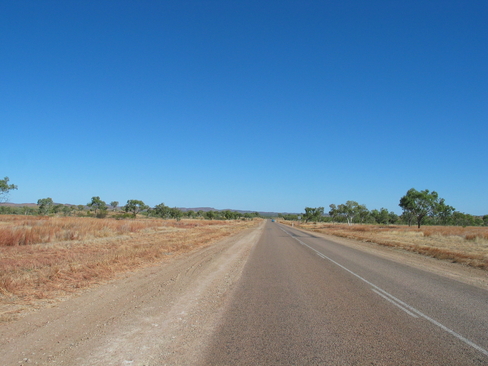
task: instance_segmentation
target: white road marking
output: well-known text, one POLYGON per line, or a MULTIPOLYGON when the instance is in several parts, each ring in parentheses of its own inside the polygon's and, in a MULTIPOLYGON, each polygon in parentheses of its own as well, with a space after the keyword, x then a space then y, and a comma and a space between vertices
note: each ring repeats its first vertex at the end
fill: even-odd
POLYGON ((411 316, 415 318, 418 318, 418 316, 408 310, 399 304, 397 303, 392 299, 381 293, 375 289, 373 287, 372 291, 374 292, 385 299, 399 308, 411 316))
POLYGON ((415 314, 427 320, 458 339, 487 356, 488 356, 488 351, 472 342, 466 338, 435 320, 424 314, 418 310, 395 297, 379 287, 332 259, 308 245, 284 229, 280 225, 280 229, 289 235, 303 245, 307 247, 324 259, 326 259, 353 275, 361 280, 371 286, 376 293, 389 301, 408 313, 410 313, 407 309, 411 311, 413 317, 415 314), (386 296, 382 296, 381 293, 385 295, 386 296), (400 305, 404 307, 403 309, 400 305))

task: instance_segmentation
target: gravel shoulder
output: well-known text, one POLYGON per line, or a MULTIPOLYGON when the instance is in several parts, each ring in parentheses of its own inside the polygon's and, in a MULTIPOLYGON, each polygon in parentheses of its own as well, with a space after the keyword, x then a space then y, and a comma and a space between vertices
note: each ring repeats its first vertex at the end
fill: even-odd
POLYGON ((202 353, 224 309, 224 305, 240 276, 251 251, 261 236, 265 222, 258 226, 254 227, 205 248, 175 258, 158 266, 144 269, 134 274, 88 291, 80 296, 61 303, 54 307, 30 314, 17 321, 0 325, 0 357, 3 365, 131 365, 193 365, 202 353))

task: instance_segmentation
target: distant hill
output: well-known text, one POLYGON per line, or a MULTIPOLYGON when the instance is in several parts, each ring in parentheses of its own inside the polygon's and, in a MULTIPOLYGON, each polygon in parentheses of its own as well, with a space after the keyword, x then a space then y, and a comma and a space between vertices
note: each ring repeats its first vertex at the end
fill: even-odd
MULTIPOLYGON (((268 212, 247 210, 229 209, 218 209, 210 207, 204 207, 188 208, 178 207, 178 209, 184 212, 186 212, 192 210, 196 212, 201 211, 205 212, 210 211, 225 211, 230 210, 228 211, 238 212, 243 214, 248 213, 252 213, 257 212, 262 216, 270 217, 274 216, 278 216, 279 212, 268 212)), ((283 214, 290 214, 286 212, 284 213, 280 213, 283 214)))
POLYGON ((19 204, 7 202, 3 202, 5 203, 0 203, 0 206, 15 207, 25 207, 23 206, 32 207, 37 207, 37 204, 33 203, 25 203, 19 204))
MULTIPOLYGON (((7 202, 3 203, 0 203, 0 206, 17 207, 37 207, 38 205, 34 203, 22 203, 20 204, 16 203, 7 202)), ((64 204, 62 205, 71 206, 75 206, 77 205, 69 204, 64 204)), ((61 204, 59 203, 52 203, 55 205, 61 204)))

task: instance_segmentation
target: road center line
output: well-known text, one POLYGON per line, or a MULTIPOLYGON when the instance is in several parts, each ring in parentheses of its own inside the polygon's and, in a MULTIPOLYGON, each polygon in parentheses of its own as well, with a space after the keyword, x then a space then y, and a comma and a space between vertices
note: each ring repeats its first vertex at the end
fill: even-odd
POLYGON ((488 356, 488 351, 481 347, 454 331, 419 311, 413 307, 398 299, 384 290, 344 266, 327 256, 305 243, 280 226, 279 228, 301 244, 307 247, 323 258, 328 260, 361 280, 371 286, 376 293, 396 305, 401 308, 400 303, 404 308, 403 310, 409 313, 408 308, 412 314, 413 313, 427 320, 458 339, 487 356, 488 356), (382 296, 381 293, 385 295, 386 296, 382 296))

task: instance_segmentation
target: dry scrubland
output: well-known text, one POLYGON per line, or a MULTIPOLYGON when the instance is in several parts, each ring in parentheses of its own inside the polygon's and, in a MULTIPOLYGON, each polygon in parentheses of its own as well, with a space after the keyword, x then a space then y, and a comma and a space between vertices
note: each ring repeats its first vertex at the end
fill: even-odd
MULTIPOLYGON (((321 233, 368 242, 409 251, 441 259, 464 264, 474 267, 488 270, 488 227, 482 227, 433 226, 426 226, 419 229, 413 227, 392 225, 388 226, 352 224, 354 225, 324 223, 326 224, 300 223, 294 222, 296 227, 321 233)), ((285 221, 281 223, 292 224, 285 221)))
POLYGON ((113 219, 36 217, 11 215, 13 216, 0 216, 0 322, 14 319, 27 310, 46 305, 58 299, 80 291, 94 284, 103 282, 114 278, 119 274, 160 262, 171 255, 189 251, 209 244, 251 226, 255 225, 257 221, 223 221, 143 219, 118 221, 113 219))

